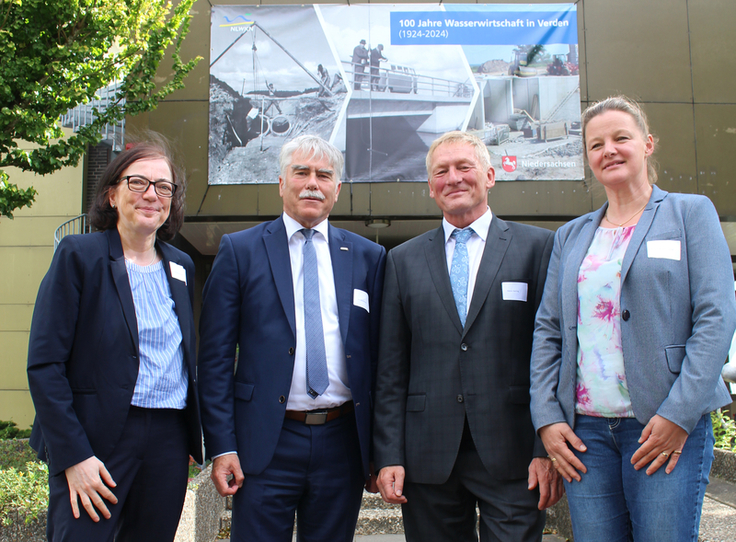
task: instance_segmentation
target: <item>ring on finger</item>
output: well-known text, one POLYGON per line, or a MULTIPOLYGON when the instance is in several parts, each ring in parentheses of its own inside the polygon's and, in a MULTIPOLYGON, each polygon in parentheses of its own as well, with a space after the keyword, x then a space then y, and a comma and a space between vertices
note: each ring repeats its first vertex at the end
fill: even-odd
POLYGON ((554 457, 550 457, 550 459, 553 463, 557 461, 558 460, 554 457))
POLYGON ((682 454, 682 450, 675 450, 671 453, 674 455, 678 455, 682 454))
POLYGON ((660 454, 666 458, 669 457, 669 453, 663 451, 663 452, 660 454))

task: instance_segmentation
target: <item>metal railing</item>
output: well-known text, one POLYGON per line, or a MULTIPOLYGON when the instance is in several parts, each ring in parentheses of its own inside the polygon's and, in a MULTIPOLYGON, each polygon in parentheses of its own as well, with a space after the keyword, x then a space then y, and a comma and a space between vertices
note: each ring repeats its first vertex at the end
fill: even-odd
POLYGON ((91 232, 91 226, 87 220, 87 214, 82 214, 61 224, 56 230, 54 234, 54 252, 55 252, 62 238, 67 235, 78 234, 85 234, 91 232))
POLYGON ((417 94, 425 96, 444 96, 464 98, 471 98, 473 94, 473 83, 466 81, 456 81, 417 74, 413 69, 398 66, 394 69, 383 67, 371 67, 364 64, 364 71, 356 71, 355 67, 361 65, 346 61, 341 61, 345 72, 350 79, 345 83, 353 89, 368 90, 375 92, 400 94, 417 94), (379 71, 372 73, 371 69, 379 71))

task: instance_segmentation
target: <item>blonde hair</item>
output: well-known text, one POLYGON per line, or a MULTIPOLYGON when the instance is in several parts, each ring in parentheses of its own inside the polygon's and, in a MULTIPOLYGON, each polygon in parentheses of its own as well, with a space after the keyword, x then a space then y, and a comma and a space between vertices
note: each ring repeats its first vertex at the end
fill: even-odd
POLYGON ((487 148, 481 139, 474 135, 466 132, 458 131, 452 131, 444 134, 433 142, 428 151, 425 162, 428 178, 431 178, 431 159, 436 149, 443 144, 449 144, 464 143, 474 146, 476 157, 483 170, 488 170, 491 166, 490 156, 487 148))
MULTIPOLYGON (((581 117, 583 146, 587 149, 586 140, 586 131, 587 125, 593 118, 609 111, 620 111, 626 113, 632 117, 645 138, 650 135, 650 131, 647 117, 639 103, 634 100, 623 95, 618 95, 609 97, 593 104, 586 108, 581 117)), ((655 184, 658 178, 656 167, 658 162, 650 154, 647 158, 647 168, 648 180, 650 184, 655 184)), ((653 136, 654 144, 659 140, 653 136)))

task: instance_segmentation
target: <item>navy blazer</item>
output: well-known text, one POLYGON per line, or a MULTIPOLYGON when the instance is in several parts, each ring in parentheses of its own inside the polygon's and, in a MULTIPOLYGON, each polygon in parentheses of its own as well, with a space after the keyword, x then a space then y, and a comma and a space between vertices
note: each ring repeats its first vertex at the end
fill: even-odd
MULTIPOLYGON (((645 426, 656 413, 673 422, 689 433, 704 414, 730 403, 731 399, 720 375, 736 326, 736 306, 731 258, 714 205, 704 195, 670 194, 653 185, 652 195, 639 220, 622 262, 620 303, 621 313, 620 327, 626 378, 635 417, 645 426)), ((577 366, 577 343, 578 277, 579 269, 607 208, 607 203, 602 208, 570 222, 557 231, 542 303, 537 315, 532 358, 532 415, 536 430, 556 422, 566 422, 574 428, 577 366)))
MULTIPOLYGON (((223 236, 211 273, 205 285, 202 315, 200 320, 199 385, 205 443, 208 457, 236 451, 245 474, 258 474, 265 469, 273 457, 283 422, 292 379, 296 338, 293 284, 287 236, 282 217, 243 231, 223 236), (233 371, 237 346, 239 347, 237 369, 233 371)), ((335 282, 339 319, 364 468, 367 476, 371 430, 372 392, 376 366, 378 328, 386 249, 360 236, 329 225, 329 245, 335 282), (370 312, 353 303, 355 289, 368 292, 370 312)))
MULTIPOLYGON (((120 438, 128 413, 138 374, 138 332, 134 306, 118 230, 112 229, 102 232, 64 237, 41 284, 34 310, 29 343, 28 370, 29 385, 36 412, 31 441, 40 458, 48 460, 50 474, 54 475, 94 455, 104 462, 120 438)), ((182 334, 182 347, 189 378, 186 415, 189 435, 189 452, 197 461, 202 462, 202 449, 196 389, 196 338, 192 311, 194 267, 190 256, 167 244, 157 240, 156 246, 162 256, 182 334), (171 276, 170 261, 183 266, 186 271, 186 283, 171 276)))

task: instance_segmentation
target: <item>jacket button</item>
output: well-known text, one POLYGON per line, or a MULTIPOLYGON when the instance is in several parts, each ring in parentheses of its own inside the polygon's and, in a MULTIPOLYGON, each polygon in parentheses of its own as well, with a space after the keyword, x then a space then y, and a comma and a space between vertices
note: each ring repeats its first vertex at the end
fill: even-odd
POLYGON ((289 356, 290 355, 294 355, 295 349, 292 347, 290 347, 288 351, 289 356))
POLYGON ((630 313, 628 310, 624 310, 622 313, 622 318, 624 321, 628 321, 630 317, 630 313))
POLYGON ((279 403, 283 404, 284 402, 285 404, 286 399, 284 395, 281 395, 279 398, 279 403))
POLYGON ((462 343, 460 349, 464 352, 468 350, 468 345, 466 343, 462 343))
POLYGON ((457 396, 457 402, 462 403, 464 402, 464 398, 462 394, 458 395, 457 396))

